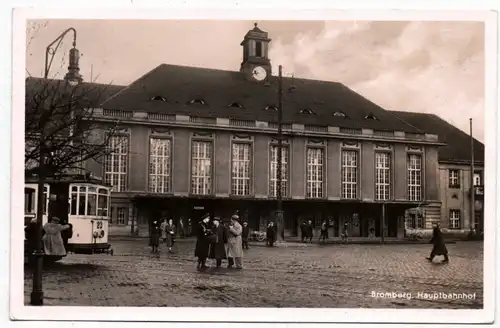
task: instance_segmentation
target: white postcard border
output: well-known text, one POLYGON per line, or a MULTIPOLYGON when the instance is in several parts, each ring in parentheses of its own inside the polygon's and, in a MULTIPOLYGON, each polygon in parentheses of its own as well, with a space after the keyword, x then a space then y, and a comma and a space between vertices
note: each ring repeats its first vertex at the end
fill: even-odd
POLYGON ((13 37, 13 80, 11 202, 11 245, 10 308, 11 318, 29 320, 69 320, 73 321, 88 320, 123 321, 174 321, 185 322, 187 317, 193 322, 353 322, 470 323, 491 322, 494 316, 495 266, 496 194, 498 137, 496 133, 498 125, 497 109, 497 15, 493 12, 470 11, 422 12, 399 10, 362 11, 304 10, 276 9, 265 11, 254 9, 157 9, 112 9, 73 8, 24 8, 15 11, 13 37), (23 201, 22 193, 24 181, 24 141, 23 124, 24 120, 25 32, 26 20, 36 18, 92 18, 165 19, 169 18, 216 19, 227 19, 229 16, 232 20, 245 19, 257 19, 374 20, 438 20, 485 21, 485 79, 485 118, 486 122, 485 137, 486 152, 485 166, 485 205, 484 280, 484 306, 483 310, 383 309, 343 309, 233 308, 229 311, 224 308, 157 308, 49 306, 35 307, 24 305, 23 258, 23 237, 22 220, 13 219, 23 216, 23 201))

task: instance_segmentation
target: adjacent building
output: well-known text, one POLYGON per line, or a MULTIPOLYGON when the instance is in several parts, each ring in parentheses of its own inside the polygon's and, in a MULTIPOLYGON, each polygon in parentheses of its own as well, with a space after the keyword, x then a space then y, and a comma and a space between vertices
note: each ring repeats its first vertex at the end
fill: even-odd
POLYGON ((439 209, 426 207, 409 210, 406 216, 406 225, 407 231, 418 230, 430 230, 435 217, 439 214, 441 227, 444 232, 455 234, 466 234, 472 229, 483 232, 484 224, 484 144, 473 138, 473 145, 471 149, 471 137, 459 129, 434 114, 403 112, 395 112, 399 117, 409 124, 432 133, 438 134, 440 140, 447 144, 439 149, 439 170, 441 207, 439 209), (472 148, 474 156, 474 171, 471 178, 471 158, 472 148), (475 195, 472 199, 471 192, 475 195), (470 205, 474 200, 474 206, 470 205), (471 210, 475 212, 471 216, 471 210))
MULTIPOLYGON (((195 222, 205 213, 227 217, 237 210, 253 229, 261 229, 275 216, 277 189, 278 78, 274 74, 268 52, 270 40, 267 33, 256 26, 242 38, 243 58, 239 72, 161 64, 112 96, 97 109, 97 118, 104 123, 120 121, 122 130, 110 141, 111 154, 100 163, 96 161, 87 163, 87 168, 113 186, 112 223, 134 233, 147 233, 151 220, 169 216, 182 223, 195 222)), ((440 220, 441 188, 439 148, 445 145, 438 138, 438 133, 408 123, 393 112, 387 111, 340 83, 294 78, 283 78, 283 131, 282 192, 286 235, 298 235, 301 221, 311 220, 317 228, 325 220, 330 223, 330 236, 338 236, 344 223, 348 223, 351 236, 404 238, 405 212, 410 208, 427 206, 429 220, 440 220)))

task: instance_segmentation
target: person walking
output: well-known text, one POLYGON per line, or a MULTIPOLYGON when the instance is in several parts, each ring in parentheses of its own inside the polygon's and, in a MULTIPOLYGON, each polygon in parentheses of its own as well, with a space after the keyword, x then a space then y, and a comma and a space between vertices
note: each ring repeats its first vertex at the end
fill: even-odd
POLYGON ((324 220, 321 225, 320 231, 320 235, 319 242, 322 243, 326 243, 328 238, 328 225, 326 221, 327 220, 324 220))
POLYGON ((213 233, 209 226, 210 217, 207 213, 198 224, 198 228, 196 233, 197 239, 195 249, 195 255, 198 259, 197 269, 202 269, 207 268, 206 263, 207 257, 208 259, 210 242, 209 237, 213 235, 213 233))
POLYGON ((158 249, 160 241, 161 233, 160 226, 159 222, 155 220, 152 223, 151 231, 150 236, 150 245, 152 248, 152 252, 154 253, 158 253, 159 249, 158 249))
POLYGON ((169 219, 166 225, 165 226, 165 231, 166 239, 165 239, 167 247, 169 252, 172 252, 172 248, 175 242, 176 227, 175 226, 172 219, 169 219))
POLYGON ((312 220, 308 220, 306 227, 306 238, 308 239, 309 243, 312 243, 312 240, 314 233, 313 234, 314 228, 312 222, 312 220))
POLYGON ((434 257, 436 256, 443 255, 445 260, 441 263, 448 263, 449 261, 448 253, 440 227, 439 223, 435 223, 434 225, 433 223, 433 233, 432 237, 430 241, 433 245, 433 247, 430 256, 425 259, 430 260, 428 261, 432 262, 434 257))
POLYGON ((216 259, 216 268, 220 268, 222 264, 222 260, 227 259, 226 252, 226 245, 228 241, 228 237, 226 228, 221 224, 219 216, 213 219, 213 226, 212 230, 216 238, 215 243, 210 244, 209 259, 216 259))
POLYGON ((266 232, 267 245, 271 247, 275 246, 274 245, 275 240, 276 242, 277 232, 273 222, 272 221, 268 223, 268 226, 266 232))
POLYGON ((70 229, 71 225, 63 225, 59 223, 60 219, 57 217, 53 217, 50 221, 43 226, 43 232, 44 234, 42 238, 43 246, 45 255, 50 256, 66 256, 66 251, 63 240, 61 232, 65 230, 70 229))
POLYGON ((164 244, 165 243, 167 242, 167 233, 166 229, 167 223, 167 219, 165 218, 163 219, 162 220, 160 225, 161 237, 162 240, 164 244))
POLYGON ((301 226, 300 224, 301 238, 301 242, 304 243, 306 239, 307 233, 307 226, 306 221, 302 221, 301 226))
POLYGON ((248 244, 248 240, 250 231, 248 226, 248 222, 246 221, 244 221, 243 224, 242 237, 242 241, 243 249, 249 249, 248 244))
POLYGON ((342 239, 346 244, 348 240, 348 224, 349 223, 345 222, 343 228, 343 230, 341 236, 342 239))
POLYGON ((230 223, 228 229, 228 250, 227 254, 229 263, 228 268, 232 268, 233 262, 236 266, 236 269, 242 269, 242 259, 243 255, 242 242, 242 227, 239 221, 239 215, 232 215, 230 223))

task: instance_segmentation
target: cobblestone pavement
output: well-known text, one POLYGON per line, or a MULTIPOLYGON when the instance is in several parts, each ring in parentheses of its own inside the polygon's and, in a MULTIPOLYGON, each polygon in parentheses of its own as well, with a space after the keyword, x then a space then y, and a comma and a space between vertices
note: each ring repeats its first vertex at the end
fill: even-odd
MULTIPOLYGON (((430 245, 332 245, 325 246, 292 244, 288 247, 251 247, 245 254, 243 270, 209 268, 198 272, 193 254, 194 240, 179 240, 172 254, 167 253, 163 244, 159 255, 150 254, 146 239, 112 240, 115 255, 70 255, 45 270, 43 284, 46 305, 134 306, 291 307, 405 308, 483 308, 483 244, 479 242, 465 242, 448 245, 450 256, 450 264, 435 264, 424 260, 430 250, 430 245), (475 293, 475 299, 422 299, 423 293, 475 293), (373 293, 411 293, 412 298, 402 297, 373 297, 373 293)), ((28 305, 31 288, 31 273, 25 269, 25 301, 28 305)))

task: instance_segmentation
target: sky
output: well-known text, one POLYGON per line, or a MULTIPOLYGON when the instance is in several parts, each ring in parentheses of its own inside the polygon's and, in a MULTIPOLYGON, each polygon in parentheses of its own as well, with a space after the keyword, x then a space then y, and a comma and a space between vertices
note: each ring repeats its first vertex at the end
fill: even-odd
MULTIPOLYGON (((484 142, 484 72, 485 68, 484 49, 484 22, 356 21, 258 21, 259 28, 268 32, 271 39, 269 55, 275 74, 278 65, 282 65, 284 75, 313 79, 340 82, 388 110, 434 113, 469 134, 469 118, 473 119, 474 138, 484 142)), ((81 73, 86 81, 127 85, 162 63, 238 71, 242 58, 241 41, 248 30, 253 28, 253 21, 241 21, 117 20, 40 20, 27 23, 26 75, 43 76, 45 48, 67 28, 74 27, 77 31, 77 47, 81 53, 80 65, 81 73)), ((63 78, 68 66, 67 55, 72 45, 72 34, 68 34, 56 53, 49 76, 63 78)))

